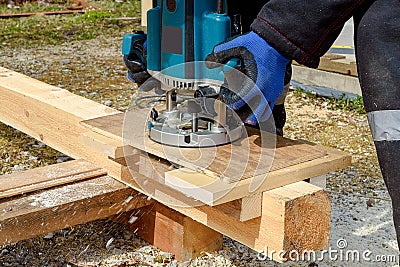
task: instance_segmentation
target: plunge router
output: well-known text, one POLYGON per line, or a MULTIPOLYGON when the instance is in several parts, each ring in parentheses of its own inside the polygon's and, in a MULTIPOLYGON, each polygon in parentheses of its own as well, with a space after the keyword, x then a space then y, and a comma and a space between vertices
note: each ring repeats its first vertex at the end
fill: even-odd
MULTIPOLYGON (((224 80, 224 70, 229 71, 240 62, 233 60, 221 68, 209 69, 205 66, 204 61, 215 45, 226 40, 233 34, 240 33, 240 17, 236 16, 231 19, 227 14, 227 5, 226 0, 158 0, 153 2, 153 8, 147 12, 147 34, 139 31, 124 35, 122 50, 123 55, 128 58, 135 58, 145 62, 146 70, 158 83, 161 88, 165 93, 165 108, 159 111, 155 106, 150 113, 148 121, 148 135, 152 140, 167 145, 183 147, 206 147, 227 144, 241 138, 244 128, 241 120, 234 111, 218 100, 220 87, 224 80), (139 40, 147 40, 140 46, 136 45, 139 40), (146 51, 145 58, 141 49, 146 51)), ((144 87, 153 86, 154 82, 141 85, 144 87)))

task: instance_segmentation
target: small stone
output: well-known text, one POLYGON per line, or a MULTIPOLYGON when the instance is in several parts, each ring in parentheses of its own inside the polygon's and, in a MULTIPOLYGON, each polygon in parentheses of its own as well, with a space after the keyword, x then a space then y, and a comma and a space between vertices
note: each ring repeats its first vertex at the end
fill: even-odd
POLYGON ((48 68, 47 67, 43 67, 41 68, 36 72, 39 74, 41 74, 48 70, 48 68))
POLYGON ((112 102, 111 100, 107 100, 102 103, 107 106, 111 106, 112 102))
POLYGON ((47 240, 53 238, 54 234, 51 232, 49 233, 43 237, 43 238, 47 240))
POLYGON ((373 207, 375 203, 375 200, 371 199, 370 199, 366 202, 367 208, 373 207))
POLYGON ((108 249, 113 241, 114 241, 114 238, 110 238, 107 242, 106 244, 106 248, 108 249))
POLYGON ((30 156, 28 160, 31 161, 39 160, 38 159, 38 157, 34 156, 30 156))
POLYGON ((72 62, 68 59, 63 59, 65 60, 61 60, 60 63, 64 65, 70 64, 72 62))

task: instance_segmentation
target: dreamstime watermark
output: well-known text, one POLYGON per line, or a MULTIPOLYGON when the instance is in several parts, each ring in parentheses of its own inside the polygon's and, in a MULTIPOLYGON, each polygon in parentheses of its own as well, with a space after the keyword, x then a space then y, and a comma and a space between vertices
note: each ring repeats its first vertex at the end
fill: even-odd
POLYGON ((283 261, 323 261, 325 260, 333 262, 342 262, 363 263, 361 262, 370 263, 399 263, 399 255, 393 255, 374 254, 373 251, 367 249, 365 250, 354 250, 348 249, 348 242, 344 239, 339 239, 336 243, 336 247, 329 247, 328 249, 319 251, 305 250, 300 252, 296 250, 287 251, 283 250, 277 251, 268 249, 268 246, 258 253, 257 258, 260 261, 274 260, 283 261))

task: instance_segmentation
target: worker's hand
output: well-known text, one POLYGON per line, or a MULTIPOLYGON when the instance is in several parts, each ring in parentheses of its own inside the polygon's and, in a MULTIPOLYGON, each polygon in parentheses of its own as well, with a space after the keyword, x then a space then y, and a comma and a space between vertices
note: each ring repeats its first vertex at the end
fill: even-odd
POLYGON ((158 94, 163 94, 166 92, 161 89, 161 85, 159 81, 151 76, 147 71, 147 40, 148 39, 144 38, 139 40, 134 43, 134 48, 136 52, 128 56, 124 56, 124 64, 128 69, 127 76, 129 80, 137 84, 140 90, 147 92, 153 90, 158 94))
POLYGON ((133 53, 128 56, 123 56, 124 63, 128 70, 127 75, 129 80, 138 84, 139 86, 145 82, 150 76, 147 70, 147 64, 146 60, 147 54, 147 39, 143 38, 135 42, 133 46, 136 53, 133 53))
POLYGON ((241 71, 249 78, 241 79, 238 83, 237 75, 225 73, 225 85, 222 86, 220 92, 220 99, 238 113, 247 124, 256 125, 267 120, 271 114, 271 111, 275 102, 283 90, 285 70, 289 60, 272 47, 254 31, 231 39, 214 47, 212 54, 208 55, 206 64, 210 68, 214 68, 226 63, 230 60, 235 58, 240 60, 242 64, 241 71), (247 114, 243 119, 243 113, 247 114), (249 106, 251 110, 249 113, 249 106))

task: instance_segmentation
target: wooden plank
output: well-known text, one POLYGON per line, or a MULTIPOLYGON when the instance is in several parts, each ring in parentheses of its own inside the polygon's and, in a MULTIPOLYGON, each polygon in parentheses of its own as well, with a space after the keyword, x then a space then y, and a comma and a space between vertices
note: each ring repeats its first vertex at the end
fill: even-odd
POLYGON ((313 144, 282 138, 266 132, 261 134, 255 130, 250 128, 247 129, 247 136, 240 141, 235 143, 216 147, 196 149, 197 148, 180 148, 164 146, 149 139, 145 130, 146 126, 145 124, 148 110, 144 109, 138 111, 98 118, 81 122, 81 124, 100 134, 149 153, 193 170, 199 170, 209 176, 216 178, 222 178, 229 182, 235 182, 244 179, 251 178, 255 175, 265 175, 270 171, 278 170, 304 162, 325 156, 327 151, 321 146, 317 146, 313 144))
MULTIPOLYGON (((262 216, 248 221, 241 222, 220 209, 201 204, 172 189, 148 178, 147 192, 152 191, 151 196, 158 201, 204 225, 217 231, 257 251, 261 251, 267 247, 269 251, 290 250, 297 244, 296 248, 299 253, 309 249, 318 250, 323 249, 328 245, 330 214, 330 202, 326 193, 320 188, 305 182, 299 182, 268 191, 263 193, 262 216), (293 216, 299 219, 300 224, 295 224, 289 219, 293 216), (290 227, 294 227, 294 231, 288 231, 290 227)), ((131 184, 138 180, 147 179, 135 171, 130 172, 126 166, 123 170, 121 178, 124 183, 131 184)))
POLYGON ((173 170, 165 173, 165 184, 208 205, 214 206, 245 197, 252 194, 264 192, 272 189, 321 175, 331 171, 343 168, 351 164, 351 157, 345 153, 334 149, 327 149, 327 156, 293 166, 288 168, 272 171, 266 176, 261 175, 252 179, 247 179, 237 182, 234 187, 222 180, 213 178, 201 173, 195 173, 188 169, 173 170))
POLYGON ((83 120, 119 113, 118 111, 100 104, 88 99, 75 95, 63 89, 53 86, 47 84, 10 70, 0 67, 0 121, 17 129, 48 145, 53 148, 67 155, 77 159, 81 158, 93 163, 105 169, 111 174, 118 177, 120 170, 119 165, 100 152, 94 150, 89 147, 80 144, 80 136, 89 130, 78 123, 83 120))
POLYGON ((74 160, 68 162, 42 167, 16 173, 8 174, 0 176, 0 199, 13 196, 40 190, 74 182, 100 176, 107 174, 105 170, 97 167, 89 162, 82 160, 74 160))
POLYGON ((178 261, 186 261, 198 257, 204 252, 212 252, 222 249, 223 238, 221 234, 164 205, 157 203, 157 204, 146 207, 140 209, 140 212, 129 213, 124 217, 120 217, 115 221, 125 224, 128 230, 132 231, 143 239, 164 251, 172 253, 178 261))
POLYGON ((358 77, 357 66, 355 62, 346 63, 348 62, 342 62, 337 60, 333 60, 329 58, 322 57, 320 61, 320 63, 318 69, 326 71, 338 73, 358 77))
MULTIPOLYGON (((320 63, 318 67, 318 70, 322 70, 324 71, 337 73, 351 76, 358 77, 358 72, 356 62, 352 61, 346 60, 346 56, 328 53, 326 54, 320 58, 320 63)), ((295 61, 294 60, 292 64, 300 66, 302 64, 300 64, 295 61)))
POLYGON ((101 177, 47 190, 13 199, 7 199, 0 201, 0 244, 8 244, 49 232, 84 223, 99 219, 106 218, 117 213, 135 209, 151 204, 152 202, 136 191, 108 176, 101 177))

